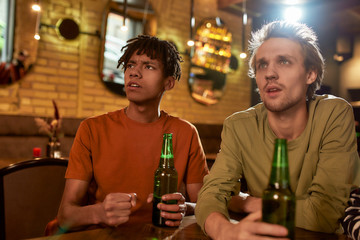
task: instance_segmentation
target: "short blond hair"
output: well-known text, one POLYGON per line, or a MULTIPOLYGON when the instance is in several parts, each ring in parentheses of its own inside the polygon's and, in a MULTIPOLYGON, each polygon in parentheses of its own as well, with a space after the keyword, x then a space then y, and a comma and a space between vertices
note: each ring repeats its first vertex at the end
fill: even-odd
POLYGON ((317 73, 317 79, 308 87, 307 94, 307 100, 313 99, 316 90, 320 88, 324 75, 325 63, 324 59, 319 49, 317 36, 313 30, 305 24, 293 22, 281 21, 275 21, 265 25, 260 29, 252 33, 249 43, 250 58, 249 61, 249 69, 248 76, 255 79, 256 73, 256 61, 255 57, 258 49, 265 41, 271 38, 286 38, 298 42, 301 46, 304 52, 304 66, 307 71, 311 69, 317 73))

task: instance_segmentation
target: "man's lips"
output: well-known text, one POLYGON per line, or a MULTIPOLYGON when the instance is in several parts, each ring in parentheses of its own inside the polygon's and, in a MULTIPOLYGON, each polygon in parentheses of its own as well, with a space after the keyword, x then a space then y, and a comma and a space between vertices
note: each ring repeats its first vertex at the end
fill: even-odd
POLYGON ((274 83, 270 84, 266 84, 264 90, 265 88, 265 92, 270 92, 281 91, 281 87, 277 84, 273 84, 274 83))
POLYGON ((277 86, 267 86, 265 89, 265 93, 270 97, 274 97, 278 95, 278 92, 279 94, 282 90, 282 88, 277 86))
POLYGON ((130 82, 126 85, 129 87, 134 88, 140 88, 141 87, 138 83, 134 82, 130 82))
POLYGON ((278 88, 267 88, 266 91, 267 92, 271 93, 272 92, 277 92, 281 90, 278 88))

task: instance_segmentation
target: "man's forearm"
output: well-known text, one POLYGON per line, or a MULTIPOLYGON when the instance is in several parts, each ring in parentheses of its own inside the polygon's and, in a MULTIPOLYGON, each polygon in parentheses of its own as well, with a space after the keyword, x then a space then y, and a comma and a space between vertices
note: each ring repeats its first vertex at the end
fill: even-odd
POLYGON ((205 230, 206 234, 210 236, 213 239, 218 239, 217 235, 218 236, 221 235, 221 232, 224 228, 224 226, 229 225, 231 224, 229 220, 222 214, 217 212, 212 212, 207 218, 205 222, 205 230))
POLYGON ((239 213, 241 212, 246 213, 250 213, 255 212, 261 210, 262 205, 261 198, 258 198, 247 195, 249 194, 243 195, 245 194, 241 194, 237 196, 233 196, 228 205, 228 209, 234 212, 238 212, 239 213))
POLYGON ((90 225, 97 224, 101 224, 101 208, 102 208, 101 204, 95 204, 93 205, 81 206, 69 205, 65 207, 61 208, 58 214, 58 219, 60 227, 65 230, 75 230, 83 228, 90 225))

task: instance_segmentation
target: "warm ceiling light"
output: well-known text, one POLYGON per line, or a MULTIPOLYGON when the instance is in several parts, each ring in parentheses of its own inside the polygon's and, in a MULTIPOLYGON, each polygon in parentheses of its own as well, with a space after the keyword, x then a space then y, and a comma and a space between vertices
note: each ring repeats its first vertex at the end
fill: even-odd
POLYGON ((344 61, 344 57, 340 55, 336 54, 333 56, 333 57, 335 61, 340 62, 344 61))
POLYGON ((126 32, 128 29, 129 28, 125 25, 122 25, 121 27, 121 31, 126 32))
POLYGON ((188 46, 191 47, 195 45, 193 44, 195 44, 193 40, 189 40, 187 43, 188 46))
POLYGON ((32 5, 32 9, 35 11, 40 12, 41 10, 41 6, 37 3, 36 3, 32 5))
POLYGON ((289 5, 301 4, 303 1, 301 0, 284 0, 283 3, 289 5))
POLYGON ((247 25, 247 22, 248 18, 247 13, 244 13, 243 16, 243 25, 247 25))
POLYGON ((302 13, 301 9, 299 8, 294 7, 290 7, 285 9, 284 16, 285 20, 295 22, 299 20, 300 20, 302 13))
POLYGON ((247 56, 248 55, 244 52, 242 52, 241 54, 240 52, 240 57, 241 59, 245 59, 247 56))
POLYGON ((34 36, 34 39, 39 40, 40 40, 40 36, 37 32, 34 36))

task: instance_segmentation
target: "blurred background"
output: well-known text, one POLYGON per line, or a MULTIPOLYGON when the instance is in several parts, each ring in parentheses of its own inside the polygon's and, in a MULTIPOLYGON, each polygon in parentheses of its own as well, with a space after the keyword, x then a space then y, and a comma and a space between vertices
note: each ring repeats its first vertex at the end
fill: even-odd
POLYGON ((122 108, 128 105, 124 90, 122 69, 117 67, 117 62, 121 54, 121 48, 129 38, 142 34, 152 35, 172 42, 181 54, 184 60, 182 64, 182 77, 173 90, 165 93, 160 107, 175 116, 183 118, 199 126, 204 126, 210 134, 214 128, 219 129, 215 137, 218 141, 222 123, 226 117, 237 111, 244 110, 259 102, 259 97, 255 90, 255 81, 247 76, 248 66, 247 45, 251 32, 257 30, 261 25, 270 21, 284 19, 306 23, 318 33, 320 48, 326 60, 326 71, 323 85, 319 92, 339 96, 347 100, 354 108, 355 117, 359 122, 360 95, 360 0, 178 0, 1 0, 0 5, 0 124, 0 142, 5 151, 9 142, 9 136, 25 137, 29 142, 29 136, 39 134, 37 127, 30 124, 35 117, 52 118, 54 111, 52 100, 56 101, 61 118, 70 120, 71 126, 62 126, 71 129, 65 134, 71 141, 76 131, 78 122, 87 117, 101 114, 122 108), (30 117, 29 125, 20 127, 26 117, 30 117))

